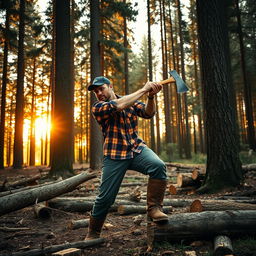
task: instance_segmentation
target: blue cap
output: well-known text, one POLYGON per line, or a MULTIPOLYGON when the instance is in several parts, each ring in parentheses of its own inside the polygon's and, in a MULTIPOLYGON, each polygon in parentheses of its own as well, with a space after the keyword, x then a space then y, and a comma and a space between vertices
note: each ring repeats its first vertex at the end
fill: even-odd
POLYGON ((88 90, 90 91, 95 89, 95 87, 101 86, 105 84, 110 84, 110 80, 107 78, 103 76, 98 76, 100 77, 97 77, 94 79, 92 84, 88 86, 88 90))

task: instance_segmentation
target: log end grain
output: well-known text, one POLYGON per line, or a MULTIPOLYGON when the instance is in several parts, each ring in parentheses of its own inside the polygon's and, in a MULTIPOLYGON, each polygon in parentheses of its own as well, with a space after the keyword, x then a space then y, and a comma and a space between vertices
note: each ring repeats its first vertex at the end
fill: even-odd
POLYGON ((201 212, 203 211, 203 207, 201 201, 199 200, 194 200, 190 206, 190 212, 201 212))
POLYGON ((169 185, 169 193, 172 195, 176 195, 177 194, 177 190, 175 186, 173 185, 169 185))

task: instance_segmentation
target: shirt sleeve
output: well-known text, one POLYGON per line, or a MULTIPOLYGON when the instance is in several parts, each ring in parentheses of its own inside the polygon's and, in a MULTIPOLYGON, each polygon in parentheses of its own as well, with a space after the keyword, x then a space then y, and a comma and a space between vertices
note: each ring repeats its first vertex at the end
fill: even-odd
POLYGON ((95 103, 92 108, 92 112, 96 120, 99 122, 109 118, 112 115, 117 111, 116 104, 114 101, 105 102, 103 101, 99 101, 95 103))
POLYGON ((146 107, 145 103, 138 101, 136 101, 133 106, 138 116, 146 119, 149 119, 153 116, 151 116, 147 114, 146 115, 145 109, 145 105, 146 107))

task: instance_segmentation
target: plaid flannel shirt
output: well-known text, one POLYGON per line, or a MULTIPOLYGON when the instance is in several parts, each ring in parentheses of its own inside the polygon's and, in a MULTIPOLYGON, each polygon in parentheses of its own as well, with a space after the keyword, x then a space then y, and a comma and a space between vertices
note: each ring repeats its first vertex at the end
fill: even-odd
POLYGON ((121 111, 117 110, 115 101, 113 100, 108 102, 98 101, 94 104, 92 108, 92 112, 96 120, 100 125, 103 133, 104 141, 103 151, 104 155, 112 159, 119 160, 125 159, 129 159, 133 158, 134 152, 139 153, 146 145, 142 139, 138 137, 138 123, 137 116, 147 119, 153 117, 145 114, 145 104, 141 102, 137 101, 131 106, 121 111))

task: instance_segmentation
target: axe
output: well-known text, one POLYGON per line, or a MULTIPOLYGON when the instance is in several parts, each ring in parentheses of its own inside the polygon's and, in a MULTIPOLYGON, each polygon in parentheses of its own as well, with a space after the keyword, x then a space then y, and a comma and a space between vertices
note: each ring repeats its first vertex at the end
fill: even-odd
POLYGON ((158 83, 162 85, 164 84, 171 83, 175 82, 177 87, 177 92, 180 93, 186 92, 190 89, 188 87, 176 71, 177 70, 171 70, 170 72, 169 70, 169 75, 170 73, 171 77, 165 80, 163 80, 159 82, 158 83))

